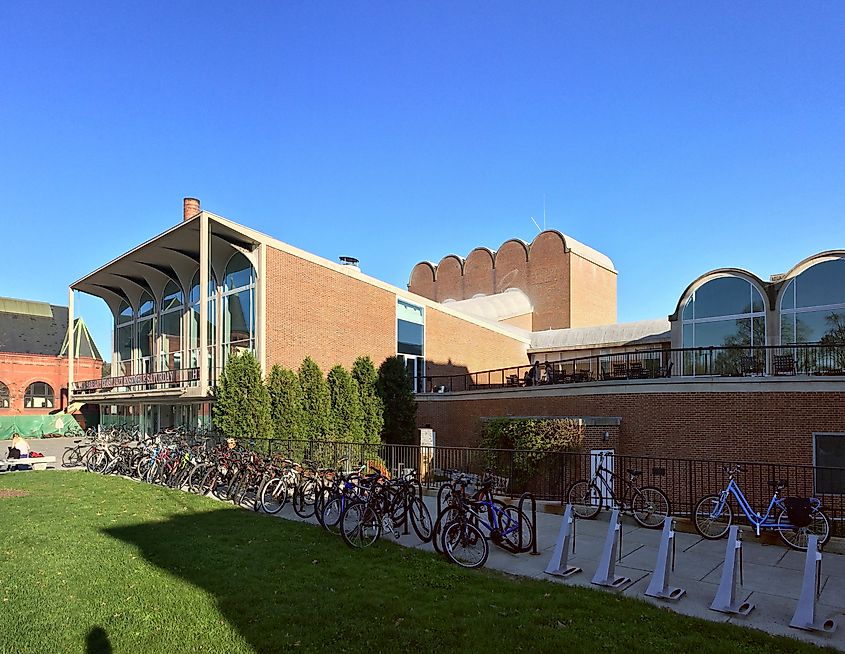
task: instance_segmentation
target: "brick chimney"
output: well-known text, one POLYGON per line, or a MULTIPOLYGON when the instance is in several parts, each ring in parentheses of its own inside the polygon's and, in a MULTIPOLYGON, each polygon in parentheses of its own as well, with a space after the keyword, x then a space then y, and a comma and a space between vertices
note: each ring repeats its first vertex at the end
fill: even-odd
POLYGON ((192 218, 201 212, 200 201, 195 198, 185 197, 183 200, 183 221, 186 221, 192 218))

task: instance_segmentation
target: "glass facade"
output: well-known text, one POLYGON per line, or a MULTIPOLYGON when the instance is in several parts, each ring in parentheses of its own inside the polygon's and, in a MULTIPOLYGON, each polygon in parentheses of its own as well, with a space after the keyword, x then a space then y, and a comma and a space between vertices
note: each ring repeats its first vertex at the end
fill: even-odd
POLYGON ((709 352, 689 352, 684 355, 683 374, 688 375, 714 373, 719 374, 733 374, 740 370, 741 357, 751 355, 763 357, 762 351, 754 353, 752 348, 766 345, 765 305, 762 294, 756 286, 744 278, 733 276, 724 276, 707 281, 695 290, 684 307, 682 315, 682 343, 685 348, 731 347, 737 350, 719 350, 713 360, 709 352))
POLYGON ((222 320, 223 359, 226 360, 230 354, 254 348, 255 328, 255 276, 251 264, 243 254, 238 253, 231 258, 227 266, 223 284, 222 307, 223 311, 222 320))
POLYGON ((780 344, 807 343, 819 343, 823 345, 845 345, 845 259, 838 258, 820 262, 808 268, 787 283, 781 296, 780 337, 780 344))
POLYGON ((412 381, 412 387, 415 392, 424 392, 425 361, 424 356, 424 308, 401 300, 397 300, 397 354, 405 363, 412 381))

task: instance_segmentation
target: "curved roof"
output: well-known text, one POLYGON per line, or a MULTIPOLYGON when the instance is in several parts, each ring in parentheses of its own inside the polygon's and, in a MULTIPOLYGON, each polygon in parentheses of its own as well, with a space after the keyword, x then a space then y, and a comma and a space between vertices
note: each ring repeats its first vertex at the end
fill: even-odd
POLYGON ((612 271, 616 271, 614 265, 611 259, 607 256, 567 235, 561 233, 568 248, 580 256, 612 271))
POLYGON ((724 267, 712 270, 701 275, 688 285, 679 298, 674 311, 669 317, 672 320, 677 320, 683 306, 693 292, 706 283, 714 279, 731 276, 745 279, 755 286, 761 293, 768 310, 769 304, 766 292, 766 283, 755 274, 745 269, 724 267))
POLYGON ((643 344, 670 341, 670 322, 666 319, 654 319, 625 323, 618 323, 586 327, 548 330, 532 333, 529 352, 549 350, 561 350, 627 344, 643 344))
POLYGON ((533 312, 533 306, 527 295, 519 289, 510 289, 505 292, 487 296, 476 297, 465 300, 444 302, 449 308, 456 310, 488 320, 499 321, 533 312))

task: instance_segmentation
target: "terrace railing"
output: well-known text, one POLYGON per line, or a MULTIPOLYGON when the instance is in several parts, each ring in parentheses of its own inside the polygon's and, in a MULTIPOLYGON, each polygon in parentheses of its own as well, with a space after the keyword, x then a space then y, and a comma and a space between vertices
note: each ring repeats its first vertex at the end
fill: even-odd
POLYGON ((74 381, 73 386, 74 396, 111 391, 118 392, 146 390, 158 390, 195 385, 199 377, 199 368, 186 368, 148 373, 99 378, 90 380, 74 381))
POLYGON ((424 392, 455 392, 494 388, 515 388, 540 385, 605 381, 662 379, 672 377, 768 377, 798 375, 845 375, 845 345, 792 344, 776 346, 734 346, 695 348, 666 348, 553 360, 542 363, 509 367, 455 375, 432 375, 424 377, 424 392))

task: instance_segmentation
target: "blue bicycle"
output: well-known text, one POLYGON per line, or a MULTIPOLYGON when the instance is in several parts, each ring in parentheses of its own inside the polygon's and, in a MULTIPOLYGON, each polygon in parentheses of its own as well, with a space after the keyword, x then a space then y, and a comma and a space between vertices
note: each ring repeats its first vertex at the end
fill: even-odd
POLYGON ((698 533, 706 539, 715 540, 726 536, 733 521, 734 512, 730 502, 732 496, 759 537, 762 529, 775 530, 783 541, 794 549, 806 551, 809 536, 816 535, 821 546, 830 539, 830 522, 821 509, 821 501, 815 498, 780 497, 780 493, 787 487, 787 480, 770 481, 769 485, 775 488, 765 514, 754 511, 735 479, 736 474, 742 470, 741 466, 736 465, 723 468, 728 475, 728 484, 720 493, 708 495, 699 500, 693 514, 695 527, 698 533))

